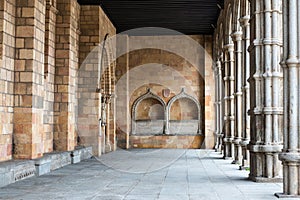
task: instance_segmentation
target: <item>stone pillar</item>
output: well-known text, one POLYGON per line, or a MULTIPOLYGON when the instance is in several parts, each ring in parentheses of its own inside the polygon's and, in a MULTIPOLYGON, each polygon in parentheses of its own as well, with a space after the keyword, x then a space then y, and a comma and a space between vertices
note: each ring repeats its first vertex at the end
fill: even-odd
MULTIPOLYGON (((248 81, 250 73, 250 56, 248 50, 249 45, 250 47, 250 26, 249 22, 251 16, 247 15, 240 18, 240 23, 242 27, 243 37, 243 46, 242 44, 243 52, 242 77, 242 85, 243 83, 242 92, 243 92, 242 99, 243 104, 242 105, 242 140, 240 143, 242 147, 243 157, 241 168, 241 169, 249 166, 249 162, 250 156, 249 150, 247 148, 248 143, 249 145, 250 137, 250 118, 248 114, 248 110, 250 109, 250 100, 249 85, 248 81)), ((246 5, 243 6, 248 6, 248 2, 246 1, 246 5)), ((246 9, 248 8, 243 8, 246 9)))
POLYGON ((34 159, 42 156, 44 151, 42 133, 43 135, 43 115, 44 93, 44 50, 45 28, 45 16, 46 8, 45 1, 37 0, 16 0, 16 41, 17 45, 15 51, 16 58, 15 63, 15 97, 14 120, 14 157, 17 159, 34 159))
POLYGON ((242 60, 242 32, 238 31, 231 35, 234 43, 235 51, 235 82, 234 92, 235 98, 235 116, 236 120, 234 120, 235 124, 235 134, 233 144, 234 142, 235 148, 235 152, 234 159, 233 163, 240 164, 242 163, 242 147, 240 143, 242 138, 242 117, 243 119, 242 112, 242 60))
POLYGON ((216 139, 215 150, 221 152, 222 142, 222 106, 221 102, 222 98, 222 90, 223 86, 222 82, 222 78, 221 63, 219 59, 216 61, 215 72, 215 89, 216 93, 215 108, 215 117, 216 115, 215 122, 215 135, 216 139))
POLYGON ((117 137, 118 147, 126 149, 130 148, 129 147, 129 136, 131 129, 132 118, 130 109, 129 80, 129 53, 128 55, 129 49, 129 42, 128 35, 121 35, 119 34, 116 39, 117 45, 116 76, 116 83, 119 87, 116 87, 116 109, 118 110, 117 115, 118 124, 117 125, 117 137), (122 52, 126 52, 125 54, 122 52))
POLYGON ((224 118, 225 124, 224 148, 224 158, 227 159, 233 159, 234 157, 234 142, 233 144, 234 136, 234 75, 234 59, 233 61, 234 55, 234 45, 232 44, 228 44, 224 46, 225 64, 225 75, 224 80, 225 84, 225 98, 224 96, 225 104, 225 114, 224 118))
POLYGON ((57 0, 57 7, 58 11, 56 27, 56 54, 55 89, 55 102, 54 106, 55 116, 54 143, 54 150, 59 151, 70 151, 74 149, 77 144, 76 129, 76 115, 75 115, 77 107, 76 91, 77 83, 77 72, 79 65, 79 23, 80 7, 76 0, 57 0))
MULTIPOLYGON (((218 133, 219 141, 219 147, 220 151, 222 151, 223 141, 224 132, 223 134, 224 120, 224 105, 223 101, 224 95, 224 85, 222 71, 222 63, 223 62, 219 61, 218 66, 218 85, 219 91, 218 95, 219 95, 218 101, 219 107, 219 117, 218 121, 219 127, 218 133)), ((220 60, 222 59, 221 57, 220 60)))
POLYGON ((45 32, 45 49, 44 60, 45 64, 44 71, 44 86, 45 90, 44 113, 44 129, 43 138, 44 148, 44 152, 53 152, 53 134, 54 126, 53 128, 54 118, 54 112, 53 108, 54 102, 54 92, 55 70, 55 42, 56 20, 57 11, 56 6, 56 0, 46 0, 46 9, 45 32))
POLYGON ((299 125, 300 108, 299 103, 300 97, 299 88, 300 90, 299 81, 299 71, 300 43, 299 31, 300 29, 300 2, 297 0, 284 0, 283 5, 284 39, 284 56, 282 64, 284 71, 284 83, 283 87, 284 91, 284 138, 284 145, 283 150, 279 157, 283 165, 283 193, 277 193, 276 197, 300 197, 300 157, 299 148, 300 150, 299 125))
POLYGON ((113 48, 109 50, 110 58, 111 76, 111 103, 110 122, 110 131, 111 139, 110 141, 112 145, 112 151, 114 151, 117 149, 116 132, 116 107, 115 88, 115 76, 116 64, 115 57, 116 49, 115 47, 111 47, 113 48))
POLYGON ((88 146, 92 146, 94 156, 101 156, 102 140, 103 133, 101 131, 101 107, 101 88, 98 84, 100 67, 102 48, 98 47, 103 39, 100 34, 100 6, 95 6, 81 5, 80 10, 80 29, 81 33, 79 41, 80 54, 79 57, 80 68, 78 76, 79 81, 78 90, 80 97, 78 100, 78 129, 79 145, 88 146))
MULTIPOLYGON (((111 102, 111 95, 110 93, 103 96, 105 96, 105 102, 104 102, 106 105, 106 111, 105 109, 106 115, 106 120, 105 135, 106 133, 105 138, 105 152, 107 153, 111 151, 112 151, 112 145, 110 139, 111 136, 110 131, 110 126, 111 126, 110 122, 111 102)), ((110 77, 108 81, 110 82, 110 77)), ((109 87, 110 89, 110 86, 109 87)))
POLYGON ((214 147, 215 151, 218 151, 219 141, 218 134, 217 136, 219 127, 218 120, 219 116, 218 97, 219 90, 218 86, 218 83, 219 79, 218 81, 217 69, 218 61, 216 61, 216 63, 213 70, 214 70, 215 87, 215 99, 214 103, 215 115, 215 132, 214 130, 215 138, 215 145, 214 147))
MULTIPOLYGON (((15 48, 16 44, 15 35, 15 24, 16 4, 16 0, 10 0, 6 1, 0 1, 0 33, 0 68, 1 72, 0 81, 0 117, 1 121, 0 130, 0 162, 12 159, 13 118, 14 96, 14 82, 15 48)), ((26 84, 18 84, 18 92, 26 93, 26 84)), ((22 40, 20 45, 24 45, 22 40)))
POLYGON ((251 41, 252 43, 250 48, 251 56, 251 74, 250 83, 251 107, 250 111, 251 117, 251 140, 249 145, 250 155, 250 179, 257 181, 278 181, 282 180, 281 176, 281 166, 278 158, 278 154, 282 148, 282 116, 283 112, 282 101, 282 74, 280 65, 281 47, 282 43, 281 30, 282 25, 281 14, 281 0, 264 1, 258 0, 252 0, 251 3, 251 41))

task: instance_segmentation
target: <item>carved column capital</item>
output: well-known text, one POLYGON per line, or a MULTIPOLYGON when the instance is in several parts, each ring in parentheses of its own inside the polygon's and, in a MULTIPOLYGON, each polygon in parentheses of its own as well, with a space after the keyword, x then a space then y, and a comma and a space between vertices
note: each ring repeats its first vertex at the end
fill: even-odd
POLYGON ((230 44, 232 43, 224 45, 223 50, 229 52, 233 52, 234 50, 234 44, 230 44))
POLYGON ((241 26, 244 27, 245 27, 250 25, 249 20, 250 22, 250 15, 246 15, 246 16, 241 17, 239 20, 241 26))
POLYGON ((239 41, 243 40, 242 39, 242 37, 243 33, 241 31, 237 31, 231 34, 232 39, 234 42, 239 41))

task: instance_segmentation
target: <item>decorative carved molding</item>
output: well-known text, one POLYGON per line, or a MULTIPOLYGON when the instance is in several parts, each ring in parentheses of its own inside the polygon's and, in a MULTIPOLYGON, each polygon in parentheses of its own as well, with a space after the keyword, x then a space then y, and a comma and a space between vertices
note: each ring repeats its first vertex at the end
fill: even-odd
MULTIPOLYGON (((198 114, 197 119, 198 123, 197 134, 201 134, 201 107, 197 99, 190 95, 186 93, 184 88, 182 88, 181 92, 177 95, 170 99, 168 103, 166 105, 165 101, 158 96, 151 92, 151 89, 148 89, 147 93, 146 93, 135 100, 134 104, 133 102, 131 117, 132 115, 131 134, 136 134, 136 114, 139 103, 146 99, 155 99, 159 101, 163 107, 164 111, 164 121, 163 134, 170 134, 169 128, 170 124, 170 110, 172 105, 176 100, 183 99, 188 99, 195 103, 197 107, 198 114)), ((190 121, 192 120, 187 120, 190 121)))

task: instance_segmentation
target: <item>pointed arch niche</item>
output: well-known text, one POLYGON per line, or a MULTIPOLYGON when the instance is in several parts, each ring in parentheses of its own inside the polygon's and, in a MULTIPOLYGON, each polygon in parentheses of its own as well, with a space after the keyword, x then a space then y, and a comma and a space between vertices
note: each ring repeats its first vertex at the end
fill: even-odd
POLYGON ((181 92, 170 100, 167 105, 166 116, 167 114, 166 132, 167 134, 184 135, 192 135, 201 134, 201 107, 197 99, 190 95, 186 93, 184 87, 181 92))
POLYGON ((177 95, 170 99, 170 101, 166 104, 164 100, 160 96, 153 94, 149 88, 147 93, 141 96, 133 103, 132 110, 132 120, 131 135, 163 135, 161 134, 169 135, 194 135, 201 134, 201 107, 197 99, 190 95, 186 93, 184 89, 177 95))
POLYGON ((165 130, 165 121, 166 117, 165 116, 166 104, 163 99, 153 93, 152 93, 150 89, 148 89, 147 93, 139 97, 134 103, 132 109, 132 129, 131 134, 134 135, 148 135, 163 134, 165 130))

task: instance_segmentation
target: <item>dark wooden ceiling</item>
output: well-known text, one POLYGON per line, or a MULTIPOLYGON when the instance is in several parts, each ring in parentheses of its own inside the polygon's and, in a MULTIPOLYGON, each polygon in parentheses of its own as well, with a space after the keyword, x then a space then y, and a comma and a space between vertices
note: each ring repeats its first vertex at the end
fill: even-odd
POLYGON ((77 0, 82 5, 100 5, 116 27, 118 33, 135 28, 150 27, 162 27, 178 31, 185 34, 212 34, 218 18, 220 10, 219 6, 223 7, 223 0, 77 0))

